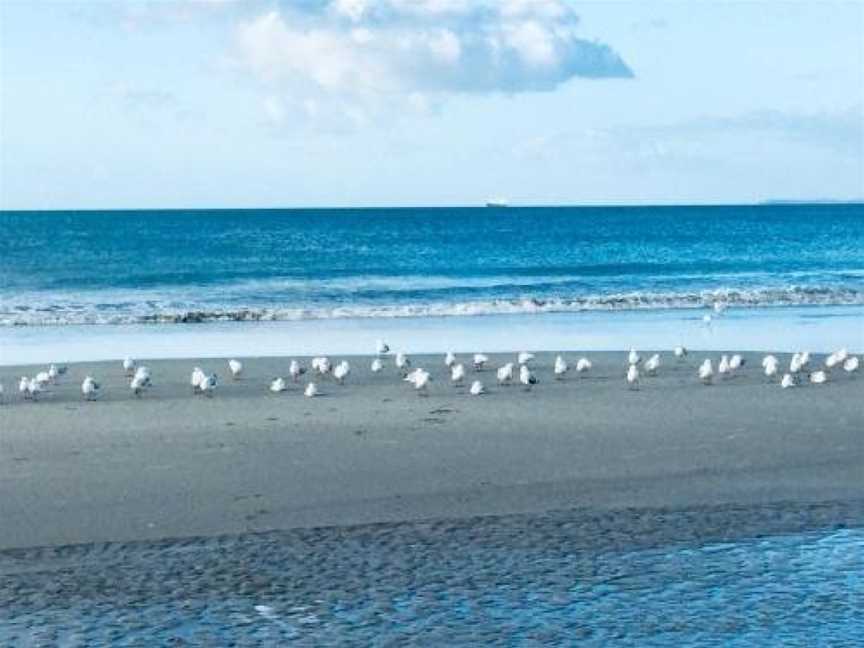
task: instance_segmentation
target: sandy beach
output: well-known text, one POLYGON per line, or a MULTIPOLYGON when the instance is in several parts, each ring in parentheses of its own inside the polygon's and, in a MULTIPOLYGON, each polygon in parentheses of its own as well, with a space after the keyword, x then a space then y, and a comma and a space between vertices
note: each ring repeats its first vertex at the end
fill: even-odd
MULTIPOLYGON (((230 381, 224 359, 148 361, 155 386, 141 398, 132 397, 119 362, 69 365, 67 376, 37 403, 23 402, 14 391, 17 376, 34 373, 34 368, 0 367, 6 396, 0 412, 0 549, 220 535, 258 531, 579 509, 604 510, 851 501, 864 498, 863 382, 838 370, 827 385, 782 389, 765 381, 759 366, 761 354, 746 354, 747 366, 735 377, 707 387, 695 380, 703 352, 677 364, 667 352, 659 377, 644 379, 638 392, 628 390, 624 381, 625 353, 591 353, 594 368, 587 378, 552 379, 553 354, 539 353, 534 365, 541 382, 530 393, 517 386, 496 387, 493 369, 478 373, 490 392, 479 398, 449 384, 441 355, 412 359, 433 372, 429 397, 418 397, 389 364, 380 375, 369 372, 369 358, 351 357, 352 373, 344 387, 324 379, 321 398, 303 399, 300 384, 279 395, 266 392, 272 377, 287 374, 288 358, 246 359, 242 380, 230 381), (195 364, 223 376, 215 397, 192 396, 188 377, 195 364), (83 402, 78 385, 86 373, 99 378, 104 392, 98 402, 83 402)), ((497 366, 506 356, 493 356, 490 365, 497 366)))

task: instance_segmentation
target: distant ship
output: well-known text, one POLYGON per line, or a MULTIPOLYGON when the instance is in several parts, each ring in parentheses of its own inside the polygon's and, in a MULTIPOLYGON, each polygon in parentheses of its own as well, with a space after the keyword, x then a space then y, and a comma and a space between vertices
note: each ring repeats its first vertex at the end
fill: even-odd
POLYGON ((486 208, 504 208, 509 207, 509 203, 503 199, 493 199, 495 200, 490 200, 486 202, 486 208))

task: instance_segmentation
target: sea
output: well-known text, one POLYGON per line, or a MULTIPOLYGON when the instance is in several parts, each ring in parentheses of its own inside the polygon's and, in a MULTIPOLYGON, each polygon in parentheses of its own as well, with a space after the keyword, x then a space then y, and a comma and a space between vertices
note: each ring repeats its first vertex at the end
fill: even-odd
POLYGON ((769 204, 749 206, 321 209, 0 212, 0 364, 113 358, 129 355, 155 357, 371 352, 378 336, 407 351, 475 350, 498 351, 526 348, 609 350, 638 346, 662 348, 681 343, 696 348, 826 350, 841 345, 864 348, 864 204, 769 204))

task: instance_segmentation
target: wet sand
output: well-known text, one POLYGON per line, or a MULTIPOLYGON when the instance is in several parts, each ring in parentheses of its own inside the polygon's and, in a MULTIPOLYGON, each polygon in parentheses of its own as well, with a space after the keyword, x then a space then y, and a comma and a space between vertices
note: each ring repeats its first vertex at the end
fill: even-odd
POLYGON ((441 356, 413 359, 434 372, 429 397, 418 397, 390 365, 380 376, 368 372, 369 358, 351 357, 352 373, 345 387, 323 380, 321 398, 302 398, 302 385, 292 385, 287 393, 270 395, 265 388, 274 375, 287 375, 287 358, 246 359, 243 380, 229 381, 224 360, 148 360, 155 386, 140 399, 132 397, 119 363, 70 364, 67 376, 38 403, 23 402, 13 390, 21 373, 34 374, 34 368, 1 367, 0 380, 7 389, 0 417, 0 549, 73 544, 217 536, 269 530, 553 511, 577 508, 597 511, 660 507, 670 510, 711 506, 858 500, 864 497, 864 378, 836 374, 830 384, 782 390, 762 377, 758 354, 747 354, 748 365, 734 378, 705 388, 694 377, 702 352, 679 365, 666 353, 659 377, 643 379, 640 391, 629 391, 624 383, 625 354, 590 353, 595 368, 587 378, 552 379, 552 354, 539 354, 535 366, 541 383, 528 393, 518 386, 496 387, 492 369, 479 374, 491 392, 477 399, 448 383, 441 356), (194 364, 219 373, 223 380, 214 398, 191 395, 187 380, 194 364), (82 402, 78 385, 88 372, 102 382, 103 394, 98 402, 82 402))

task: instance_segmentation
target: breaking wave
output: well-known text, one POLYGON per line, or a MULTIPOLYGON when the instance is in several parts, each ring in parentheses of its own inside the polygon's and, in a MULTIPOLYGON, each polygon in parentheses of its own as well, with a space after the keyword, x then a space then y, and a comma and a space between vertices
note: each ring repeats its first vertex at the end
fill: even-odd
POLYGON ((245 306, 165 302, 154 299, 108 303, 95 300, 56 302, 43 305, 36 304, 0 305, 0 326, 60 326, 64 325, 183 324, 214 322, 254 322, 342 319, 482 316, 486 315, 670 309, 703 309, 720 302, 731 308, 773 307, 819 305, 864 305, 864 289, 848 287, 789 286, 791 287, 740 289, 725 288, 686 292, 627 292, 598 295, 502 298, 455 301, 427 301, 383 304, 363 303, 296 306, 278 304, 245 306))

